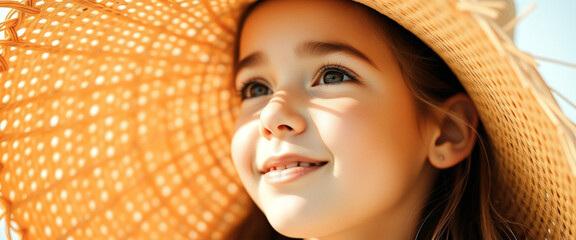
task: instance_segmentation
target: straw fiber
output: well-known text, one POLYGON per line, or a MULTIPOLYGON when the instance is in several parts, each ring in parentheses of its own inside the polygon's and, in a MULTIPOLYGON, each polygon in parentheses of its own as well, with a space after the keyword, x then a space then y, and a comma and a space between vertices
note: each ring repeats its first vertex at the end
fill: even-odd
MULTIPOLYGON (((495 164, 492 174, 494 185, 493 197, 497 199, 499 209, 519 222, 526 224, 536 239, 572 239, 576 237, 576 178, 574 164, 576 159, 573 135, 560 122, 564 120, 562 115, 555 115, 551 109, 557 108, 550 93, 543 90, 544 82, 534 70, 531 62, 520 58, 517 52, 507 52, 504 47, 512 42, 484 13, 490 5, 479 3, 475 6, 453 14, 439 14, 450 8, 463 8, 471 3, 435 0, 433 5, 428 1, 400 1, 396 3, 368 4, 388 16, 402 14, 402 18, 393 18, 417 35, 437 52, 448 64, 459 78, 478 108, 482 120, 495 149, 495 164)), ((574 125, 566 121, 566 125, 574 125)))
MULTIPOLYGON (((235 21, 246 0, 23 0, 19 1, 0 1, 0 6, 14 9, 0 28, 4 33, 0 43, 0 181, 3 218, 8 228, 27 239, 195 239, 222 238, 247 212, 250 201, 239 182, 229 155, 229 145, 238 104, 230 80, 235 21)), ((561 113, 543 81, 535 71, 531 58, 515 48, 508 36, 492 20, 503 5, 494 2, 482 3, 446 0, 407 0, 403 1, 364 1, 368 5, 392 18, 424 40, 447 62, 461 80, 476 105, 496 151, 493 169, 493 195, 502 211, 528 227, 536 239, 576 239, 576 150, 572 125, 561 113)))
POLYGON ((25 230, 28 239, 188 239, 221 237, 244 214, 248 199, 236 179, 234 167, 229 158, 229 145, 236 101, 228 87, 231 44, 234 26, 231 9, 239 9, 236 1, 57 1, 24 1, 27 6, 14 4, 18 18, 6 28, 10 40, 1 42, 6 71, 1 73, 0 144, 2 198, 19 229, 25 230), (19 33, 17 38, 11 32, 12 27, 19 33))

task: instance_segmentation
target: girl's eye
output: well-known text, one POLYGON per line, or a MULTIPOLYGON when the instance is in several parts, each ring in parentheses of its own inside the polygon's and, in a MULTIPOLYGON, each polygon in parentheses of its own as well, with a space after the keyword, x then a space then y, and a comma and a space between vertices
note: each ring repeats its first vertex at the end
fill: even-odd
POLYGON ((241 96, 242 100, 271 94, 273 92, 272 91, 269 87, 264 84, 260 83, 256 81, 252 81, 247 83, 242 87, 240 94, 241 94, 241 96))
POLYGON ((350 72, 342 67, 337 66, 335 67, 326 67, 320 71, 322 75, 315 85, 319 85, 336 84, 347 81, 355 81, 356 79, 355 75, 350 72))
POLYGON ((324 84, 338 83, 341 82, 351 80, 351 77, 348 76, 344 73, 339 71, 331 70, 326 72, 325 72, 322 77, 322 80, 324 84))

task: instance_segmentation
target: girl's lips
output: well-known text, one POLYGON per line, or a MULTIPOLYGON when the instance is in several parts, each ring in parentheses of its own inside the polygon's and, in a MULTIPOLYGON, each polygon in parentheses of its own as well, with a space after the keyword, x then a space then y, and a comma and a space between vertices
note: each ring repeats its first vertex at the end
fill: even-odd
POLYGON ((290 182, 295 180, 324 166, 328 162, 293 154, 287 154, 285 155, 275 156, 268 159, 260 170, 261 173, 264 177, 265 181, 271 184, 280 184, 290 182))
POLYGON ((299 166, 286 169, 278 170, 272 170, 264 174, 264 180, 269 184, 273 185, 286 183, 294 181, 305 175, 314 171, 320 168, 326 164, 321 165, 305 166, 299 166))

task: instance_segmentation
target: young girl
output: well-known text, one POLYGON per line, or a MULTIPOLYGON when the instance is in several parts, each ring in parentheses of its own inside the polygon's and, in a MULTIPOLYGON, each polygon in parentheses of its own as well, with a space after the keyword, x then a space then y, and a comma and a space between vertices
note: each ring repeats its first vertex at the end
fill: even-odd
POLYGON ((575 128, 559 110, 550 92, 535 70, 533 59, 517 49, 506 32, 516 21, 510 18, 499 25, 495 19, 504 5, 497 1, 447 0, 265 0, 205 0, 119 1, 113 0, 0 1, 0 7, 13 9, 0 25, 0 239, 279 239, 283 238, 362 239, 576 239, 576 155, 575 128))
MULTIPOLYGON (((251 197, 273 228, 265 230, 266 220, 259 218, 257 209, 236 234, 243 238, 265 237, 281 238, 274 230, 287 237, 329 239, 522 239, 533 237, 515 215, 504 216, 494 208, 495 200, 490 196, 494 183, 491 175, 494 170, 493 148, 481 122, 474 104, 453 72, 432 49, 388 17, 366 6, 348 1, 260 1, 246 9, 240 23, 235 52, 235 85, 242 102, 232 143, 232 156, 241 180, 251 197)), ((439 49, 443 51, 463 51, 459 49, 439 49)))

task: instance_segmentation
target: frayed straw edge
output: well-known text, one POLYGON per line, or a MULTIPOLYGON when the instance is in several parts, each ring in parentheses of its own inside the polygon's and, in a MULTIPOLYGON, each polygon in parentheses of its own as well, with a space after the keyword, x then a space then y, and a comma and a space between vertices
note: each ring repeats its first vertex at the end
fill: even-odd
POLYGON ((4 29, 7 39, 3 41, 0 41, 0 47, 3 47, 2 53, 0 56, 0 73, 8 70, 9 66, 6 60, 6 56, 7 48, 6 44, 1 43, 4 42, 18 42, 19 38, 17 32, 17 27, 26 14, 32 14, 32 15, 40 13, 40 9, 33 7, 34 0, 28 0, 24 3, 16 1, 4 1, 0 2, 0 7, 7 8, 11 9, 6 18, 3 22, 0 22, 0 31, 4 29), (16 15, 17 13, 17 18, 12 18, 16 15))
MULTIPOLYGON (((0 48, 2 48, 0 56, 0 73, 8 70, 9 66, 8 62, 6 60, 7 49, 9 46, 19 42, 19 37, 16 30, 19 24, 24 18, 26 14, 40 14, 40 9, 33 7, 34 1, 36 0, 26 0, 25 4, 17 1, 4 1, 0 2, 0 7, 12 9, 8 13, 5 20, 0 23, 0 31, 4 30, 6 39, 0 41, 0 48)), ((12 218, 11 207, 11 202, 3 196, 0 196, 0 207, 4 209, 4 213, 0 217, 5 219, 5 232, 4 234, 7 240, 12 240, 12 234, 14 233, 18 235, 21 239, 25 238, 24 232, 12 218)), ((3 167, 0 163, 0 172, 3 167)))
MULTIPOLYGON (((576 124, 563 113, 552 93, 556 93, 561 98, 567 101, 570 106, 575 107, 576 105, 570 101, 553 89, 549 87, 537 72, 536 68, 539 64, 536 59, 542 60, 566 66, 575 68, 576 64, 568 63, 548 58, 537 57, 518 49, 511 39, 506 34, 506 28, 502 28, 493 21, 498 15, 492 13, 492 9, 488 9, 485 3, 483 6, 480 2, 460 2, 455 6, 461 10, 470 12, 487 35, 499 52, 505 57, 512 59, 512 66, 518 77, 524 78, 523 84, 533 93, 535 98, 541 105, 542 109, 559 128, 559 134, 565 139, 564 146, 568 158, 572 159, 576 158, 576 148, 573 147, 576 145, 576 124)), ((532 4, 520 15, 504 26, 508 28, 512 28, 534 8, 532 4)), ((576 161, 568 161, 572 172, 576 175, 576 161)))

